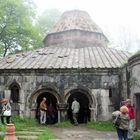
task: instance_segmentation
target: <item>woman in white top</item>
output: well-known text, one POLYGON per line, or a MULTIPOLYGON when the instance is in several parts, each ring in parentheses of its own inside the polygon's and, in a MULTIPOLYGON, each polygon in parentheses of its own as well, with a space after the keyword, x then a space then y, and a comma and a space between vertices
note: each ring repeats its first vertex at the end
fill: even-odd
POLYGON ((2 109, 1 120, 2 124, 5 124, 4 119, 5 117, 6 119, 6 123, 9 124, 10 123, 11 111, 11 106, 8 100, 9 99, 4 99, 1 101, 2 105, 2 109))

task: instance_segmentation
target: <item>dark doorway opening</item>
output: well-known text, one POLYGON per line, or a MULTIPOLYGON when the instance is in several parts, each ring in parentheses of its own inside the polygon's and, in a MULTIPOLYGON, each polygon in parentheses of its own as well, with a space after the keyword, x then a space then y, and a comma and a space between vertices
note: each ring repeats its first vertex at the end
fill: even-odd
POLYGON ((36 117, 39 122, 40 115, 39 106, 44 96, 45 97, 47 98, 46 102, 47 106, 47 119, 46 123, 49 124, 56 124, 54 123, 58 122, 58 114, 56 106, 57 102, 57 100, 55 96, 48 92, 46 92, 42 93, 42 94, 38 96, 37 101, 37 108, 36 117))
POLYGON ((75 91, 71 92, 71 94, 69 98, 68 99, 69 108, 68 111, 68 118, 71 122, 72 124, 73 122, 72 113, 71 106, 74 98, 78 99, 77 100, 80 104, 80 109, 78 115, 78 123, 88 123, 86 122, 90 121, 90 115, 89 104, 89 100, 86 94, 78 91, 79 90, 73 90, 75 91))
POLYGON ((137 129, 140 129, 140 108, 139 110, 140 104, 140 94, 136 94, 136 125, 137 129))

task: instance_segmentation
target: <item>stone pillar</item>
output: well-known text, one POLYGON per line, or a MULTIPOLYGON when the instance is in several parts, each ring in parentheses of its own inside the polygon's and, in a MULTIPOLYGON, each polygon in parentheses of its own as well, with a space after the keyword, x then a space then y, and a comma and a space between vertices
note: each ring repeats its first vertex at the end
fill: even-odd
POLYGON ((36 118, 36 113, 37 109, 36 108, 32 108, 30 111, 30 117, 32 118, 36 118))
POLYGON ((96 113, 95 108, 90 108, 89 107, 91 116, 89 117, 91 117, 91 121, 96 121, 96 113))
POLYGON ((24 92, 23 90, 20 90, 20 94, 19 107, 19 113, 20 117, 23 117, 25 113, 25 105, 24 92))
POLYGON ((68 104, 62 104, 64 103, 60 104, 62 103, 58 104, 57 103, 58 115, 58 122, 62 122, 66 120, 67 118, 67 116, 68 104))

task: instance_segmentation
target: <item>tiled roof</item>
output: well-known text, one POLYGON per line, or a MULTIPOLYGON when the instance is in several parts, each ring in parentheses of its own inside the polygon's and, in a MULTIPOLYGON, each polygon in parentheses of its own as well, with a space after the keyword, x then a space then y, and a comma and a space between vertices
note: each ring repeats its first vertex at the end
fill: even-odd
POLYGON ((60 69, 85 68, 117 68, 121 66, 130 56, 131 55, 127 52, 121 51, 109 48, 103 47, 94 47, 76 48, 56 47, 50 46, 52 47, 47 47, 24 53, 8 56, 0 60, 0 69, 60 69))

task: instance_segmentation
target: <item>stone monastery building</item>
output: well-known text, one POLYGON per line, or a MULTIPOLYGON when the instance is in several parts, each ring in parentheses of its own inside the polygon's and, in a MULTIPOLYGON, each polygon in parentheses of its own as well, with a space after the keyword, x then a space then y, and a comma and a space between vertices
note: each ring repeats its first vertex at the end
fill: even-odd
POLYGON ((39 104, 44 96, 47 98, 47 105, 52 104, 56 110, 55 120, 59 122, 68 119, 72 121, 72 117, 71 106, 73 98, 77 98, 80 104, 79 122, 84 123, 84 117, 85 107, 87 109, 89 120, 107 120, 111 118, 112 111, 119 108, 121 100, 130 97, 127 91, 126 66, 122 67, 131 55, 130 53, 107 47, 108 40, 100 28, 96 25, 85 11, 74 10, 72 11, 68 11, 63 14, 50 33, 44 38, 44 47, 33 51, 8 56, 0 60, 0 97, 1 99, 5 97, 10 99, 14 115, 15 114, 35 118, 39 118, 38 110, 39 104), (125 94, 122 95, 122 90, 125 94), (121 84, 124 83, 124 86, 121 84))

